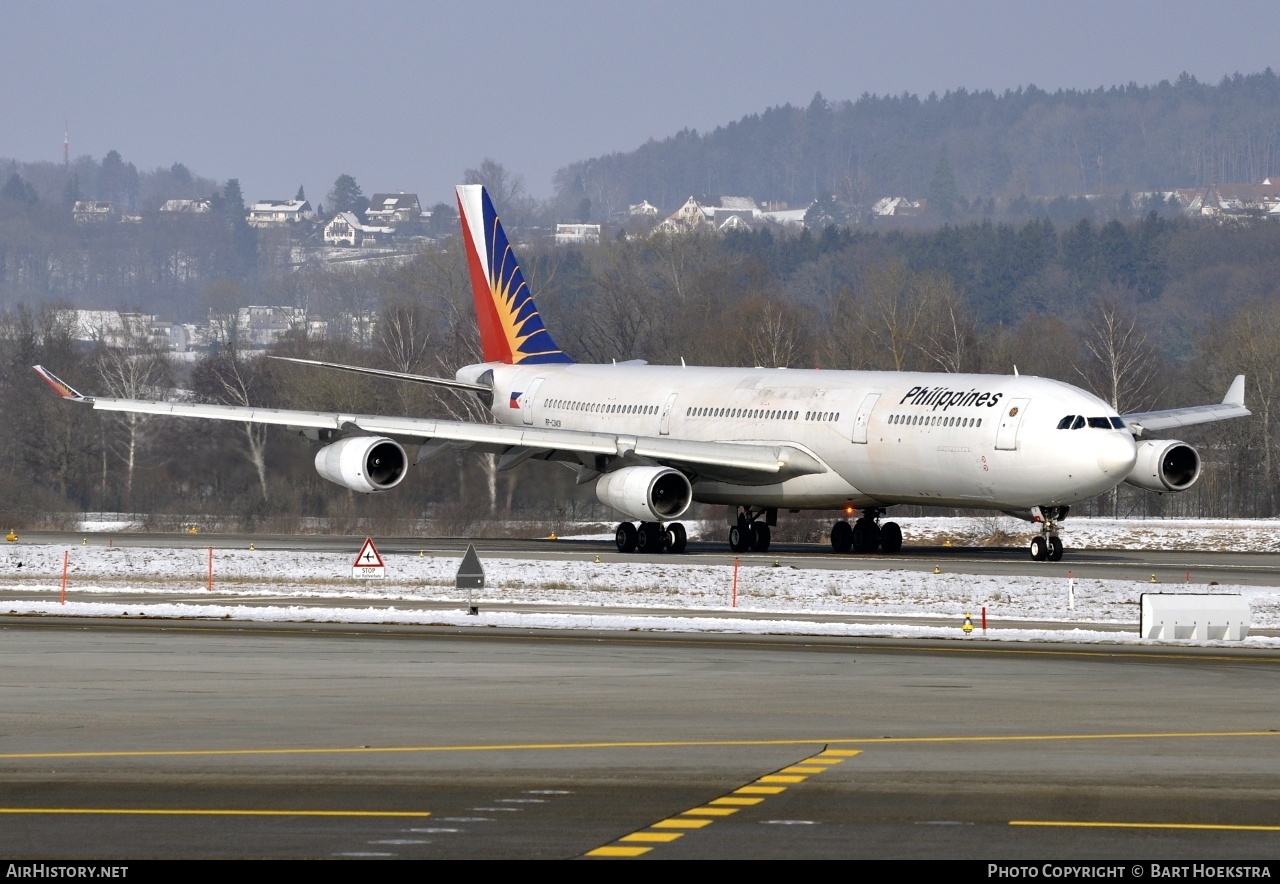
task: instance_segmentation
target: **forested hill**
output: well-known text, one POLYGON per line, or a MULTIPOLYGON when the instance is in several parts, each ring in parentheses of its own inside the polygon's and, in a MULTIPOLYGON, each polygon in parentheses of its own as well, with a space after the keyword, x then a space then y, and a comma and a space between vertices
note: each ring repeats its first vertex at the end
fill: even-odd
POLYGON ((785 104, 701 134, 687 129, 660 141, 652 140, 631 153, 616 153, 571 164, 556 174, 557 201, 567 207, 589 198, 596 218, 646 199, 668 211, 697 193, 743 195, 803 207, 819 196, 833 194, 852 207, 886 196, 926 197, 942 162, 950 166, 962 200, 1138 192, 1225 183, 1255 183, 1280 170, 1280 78, 1269 68, 1261 74, 1229 76, 1216 85, 1203 84, 1184 72, 1175 82, 1048 93, 1031 85, 1001 94, 960 89, 939 95, 863 96, 855 101, 829 101, 819 94, 804 108, 785 104))

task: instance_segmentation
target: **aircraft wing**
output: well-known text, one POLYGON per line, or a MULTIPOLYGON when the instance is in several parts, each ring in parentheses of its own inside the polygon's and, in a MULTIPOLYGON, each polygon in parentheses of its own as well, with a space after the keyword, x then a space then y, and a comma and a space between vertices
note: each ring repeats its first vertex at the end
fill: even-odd
POLYGON ((1237 375, 1221 403, 1122 415, 1135 436, 1140 436, 1146 431, 1155 431, 1246 416, 1252 413, 1244 406, 1244 393, 1245 375, 1237 375))
POLYGON ((424 444, 419 461, 446 447, 503 453, 511 466, 530 457, 551 460, 570 460, 590 468, 596 457, 627 457, 686 469, 712 478, 731 477, 765 484, 807 474, 826 472, 827 467, 807 452, 789 445, 697 441, 655 437, 406 417, 297 410, 84 396, 40 365, 33 368, 62 398, 89 405, 98 410, 279 425, 291 428, 382 435, 424 444))

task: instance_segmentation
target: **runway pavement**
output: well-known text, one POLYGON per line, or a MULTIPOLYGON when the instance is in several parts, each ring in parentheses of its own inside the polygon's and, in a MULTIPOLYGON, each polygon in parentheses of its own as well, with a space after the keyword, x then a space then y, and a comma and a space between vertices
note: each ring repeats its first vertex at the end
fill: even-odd
POLYGON ((909 858, 993 860, 1239 861, 1280 859, 1280 716, 1272 703, 1280 658, 1275 652, 1004 646, 958 642, 473 630, 337 625, 288 625, 0 618, 0 844, 6 859, 89 858, 124 862, 151 857, 578 858, 594 861, 695 858, 909 858))

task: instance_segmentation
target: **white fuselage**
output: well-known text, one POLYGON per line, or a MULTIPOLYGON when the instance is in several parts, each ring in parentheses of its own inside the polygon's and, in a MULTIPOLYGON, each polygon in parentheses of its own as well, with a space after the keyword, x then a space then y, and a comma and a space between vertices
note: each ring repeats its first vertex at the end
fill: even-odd
POLYGON ((1024 511, 1036 506, 1071 504, 1094 497, 1124 481, 1136 463, 1136 441, 1102 399, 1065 383, 1031 376, 656 366, 633 364, 473 365, 458 371, 458 379, 474 382, 487 371, 493 371, 493 414, 500 423, 687 440, 792 446, 825 464, 828 471, 762 484, 719 481, 693 475, 694 499, 701 502, 799 509, 884 506, 903 503, 1024 511), (1058 429, 1064 416, 1083 416, 1085 427, 1058 429))

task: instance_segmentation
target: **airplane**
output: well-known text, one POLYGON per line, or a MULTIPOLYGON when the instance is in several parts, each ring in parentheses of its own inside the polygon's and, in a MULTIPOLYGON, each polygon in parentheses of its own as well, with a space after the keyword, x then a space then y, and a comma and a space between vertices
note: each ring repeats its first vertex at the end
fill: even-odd
POLYGON ((544 323, 493 205, 482 185, 462 185, 455 189, 485 362, 461 367, 451 379, 301 359, 295 363, 446 387, 479 399, 495 423, 83 396, 42 366, 33 367, 61 397, 102 410, 283 425, 321 444, 314 464, 320 476, 353 491, 376 494, 396 487, 413 464, 458 449, 497 454, 500 471, 531 460, 559 462, 575 470, 577 485, 592 483, 598 500, 625 516, 614 532, 619 552, 684 552, 688 533, 680 520, 694 503, 725 505, 728 543, 733 552, 767 552, 779 511, 839 511, 829 537, 834 551, 898 553, 904 540, 899 524, 883 520, 889 507, 905 504, 1001 511, 1039 526, 1027 545, 1032 560, 1057 562, 1065 553, 1059 530, 1071 507, 1127 483, 1156 493, 1184 492, 1200 478, 1201 459, 1194 447, 1178 440, 1142 438, 1149 432, 1250 415, 1244 404, 1244 375, 1235 378, 1221 403, 1121 415, 1101 398, 1064 382, 1032 376, 943 373, 651 365, 639 360, 608 364, 577 364, 556 344, 544 323))

